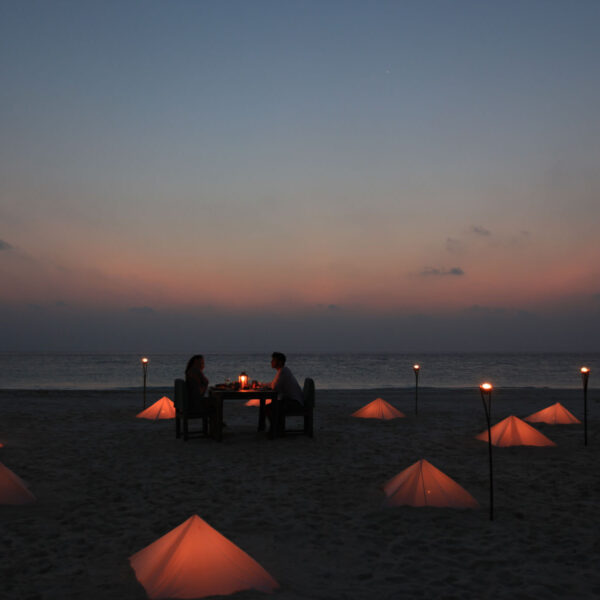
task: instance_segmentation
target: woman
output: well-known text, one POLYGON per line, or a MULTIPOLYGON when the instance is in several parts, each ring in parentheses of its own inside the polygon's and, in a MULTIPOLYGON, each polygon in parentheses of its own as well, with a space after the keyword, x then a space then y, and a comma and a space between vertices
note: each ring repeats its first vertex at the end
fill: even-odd
POLYGON ((207 398, 204 397, 207 390, 209 381, 203 372, 205 364, 203 355, 198 354, 191 357, 186 365, 185 376, 188 392, 189 403, 191 408, 199 409, 206 408, 210 405, 207 398))

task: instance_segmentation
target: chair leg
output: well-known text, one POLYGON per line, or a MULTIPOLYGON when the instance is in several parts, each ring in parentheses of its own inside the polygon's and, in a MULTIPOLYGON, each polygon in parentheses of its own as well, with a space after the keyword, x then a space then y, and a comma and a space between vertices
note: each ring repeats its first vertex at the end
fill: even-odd
POLYGON ((183 437, 184 441, 187 441, 188 439, 188 422, 187 417, 184 417, 183 420, 183 437))
POLYGON ((180 416, 176 415, 175 420, 175 429, 176 437, 178 440, 181 436, 181 427, 180 416))

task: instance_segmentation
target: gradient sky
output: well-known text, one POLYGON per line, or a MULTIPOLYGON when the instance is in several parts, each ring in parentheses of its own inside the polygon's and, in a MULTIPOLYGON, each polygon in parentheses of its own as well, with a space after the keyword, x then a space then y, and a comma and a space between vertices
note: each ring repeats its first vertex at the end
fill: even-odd
POLYGON ((214 351, 261 350, 307 351, 600 350, 600 35, 600 2, 362 1, 0 1, 0 350, 214 351))

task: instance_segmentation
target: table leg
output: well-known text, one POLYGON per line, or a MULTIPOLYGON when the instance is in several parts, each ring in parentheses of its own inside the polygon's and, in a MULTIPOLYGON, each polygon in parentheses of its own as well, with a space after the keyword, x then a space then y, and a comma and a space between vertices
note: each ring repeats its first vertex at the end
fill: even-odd
POLYGON ((260 400, 259 414, 258 429, 259 432, 265 430, 265 424, 266 416, 265 412, 266 404, 266 398, 261 395, 260 400))

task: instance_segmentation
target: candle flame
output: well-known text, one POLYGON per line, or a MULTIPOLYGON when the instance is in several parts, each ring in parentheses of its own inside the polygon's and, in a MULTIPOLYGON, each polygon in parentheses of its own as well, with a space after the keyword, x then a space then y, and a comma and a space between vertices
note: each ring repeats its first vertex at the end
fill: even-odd
POLYGON ((149 359, 145 357, 144 356, 141 360, 141 361, 143 364, 147 364, 149 361, 149 359))
POLYGON ((581 368, 581 372, 582 374, 586 374, 590 372, 590 370, 589 368, 584 366, 584 367, 581 368))
POLYGON ((492 384, 486 382, 486 383, 481 384, 480 387, 483 391, 491 391, 493 388, 492 384))
POLYGON ((417 371, 420 369, 420 365, 416 364, 414 366, 413 364, 413 368, 416 372, 417 371))

